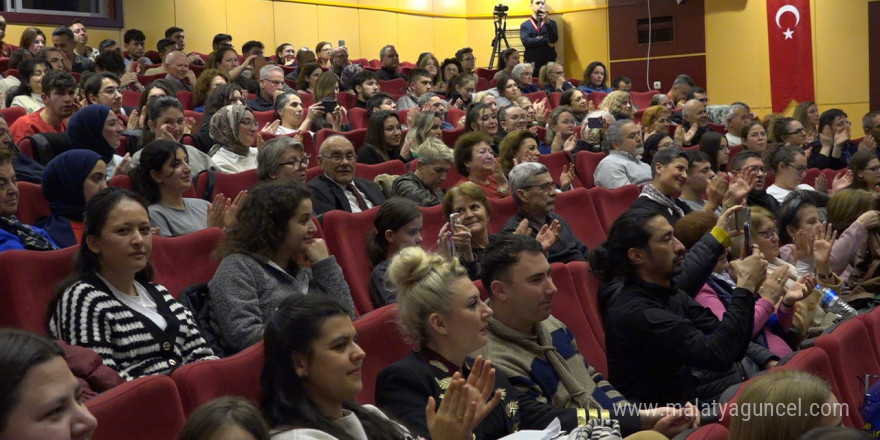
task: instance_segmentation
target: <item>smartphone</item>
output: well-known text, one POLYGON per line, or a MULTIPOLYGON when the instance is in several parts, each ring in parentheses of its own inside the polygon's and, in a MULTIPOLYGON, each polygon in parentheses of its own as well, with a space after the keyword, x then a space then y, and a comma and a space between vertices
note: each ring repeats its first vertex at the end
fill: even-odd
POLYGON ((338 43, 337 47, 344 47, 345 45, 345 40, 340 39, 339 41, 338 39, 338 43))
POLYGON ((743 227, 743 246, 741 258, 745 258, 751 255, 752 251, 751 247, 752 243, 750 232, 750 225, 747 221, 743 227))
POLYGON ((320 104, 324 107, 325 113, 330 113, 334 111, 337 106, 337 104, 336 100, 330 97, 324 97, 320 102, 320 104))
MULTIPOLYGON (((453 213, 449 215, 449 224, 447 229, 452 236, 456 230, 456 225, 461 223, 461 213, 453 213)), ((454 241, 451 237, 448 241, 449 251, 451 257, 457 258, 457 254, 454 241)))
POLYGON ((750 213, 750 209, 747 207, 745 207, 740 210, 734 213, 734 225, 736 230, 743 230, 745 225, 749 223, 750 213))
POLYGON ((594 118, 588 118, 587 123, 588 121, 587 127, 593 129, 601 129, 603 126, 603 122, 604 122, 602 117, 596 117, 594 118))

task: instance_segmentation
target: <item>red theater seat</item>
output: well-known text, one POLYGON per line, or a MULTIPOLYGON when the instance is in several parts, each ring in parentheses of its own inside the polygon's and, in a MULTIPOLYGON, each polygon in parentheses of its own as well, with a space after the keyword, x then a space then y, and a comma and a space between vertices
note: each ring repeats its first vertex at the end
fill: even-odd
POLYGON ((423 240, 421 245, 424 250, 436 250, 437 243, 439 238, 439 231, 448 221, 443 212, 442 203, 431 207, 419 207, 423 217, 423 222, 421 234, 423 240))
MULTIPOLYGON (((235 198, 241 190, 246 190, 259 181, 257 174, 256 169, 244 171, 237 173, 215 173, 215 184, 212 190, 212 198, 221 193, 226 197, 235 198)), ((207 190, 208 182, 208 173, 202 173, 198 175, 195 194, 200 198, 204 197, 207 190)))
POLYGON ((509 196, 501 199, 491 198, 488 199, 490 204, 491 210, 489 221, 489 233, 494 234, 499 233, 505 224, 509 219, 517 214, 519 208, 513 198, 509 196))
POLYGON ((153 281, 164 286, 174 298, 178 298, 181 292, 188 286, 198 283, 206 283, 212 279, 220 261, 211 255, 226 235, 220 228, 208 228, 192 233, 175 237, 168 237, 154 236, 151 260, 154 271, 153 281))
POLYGON ((376 164, 366 164, 356 163, 355 176, 372 181, 375 177, 381 174, 398 175, 407 174, 406 165, 399 160, 392 160, 376 164))
POLYGON ((117 386, 99 395, 86 403, 87 408, 97 418, 98 427, 91 439, 95 440, 174 440, 186 422, 184 413, 174 380, 164 375, 154 375, 137 379, 117 386))
POLYGON ((594 173, 598 165, 608 154, 602 153, 597 153, 586 151, 581 151, 576 156, 576 161, 575 165, 577 174, 580 180, 586 188, 592 188, 595 186, 594 173))
POLYGON ((330 129, 321 129, 316 136, 316 146, 318 150, 325 139, 333 135, 340 135, 348 139, 353 145, 356 151, 362 147, 365 141, 366 128, 361 129, 357 129, 346 132, 337 132, 330 129))
POLYGON ((261 129, 268 124, 270 124, 276 119, 274 110, 270 110, 266 111, 255 111, 253 112, 255 120, 259 123, 259 129, 261 129))
MULTIPOLYGON (((817 376, 824 380, 830 385, 835 396, 841 399, 841 393, 839 384, 827 353, 823 350, 817 347, 811 347, 794 352, 791 357, 778 365, 775 369, 803 371, 808 372, 817 376)), ((844 424, 847 426, 856 426, 851 413, 848 417, 844 414, 844 424)), ((728 421, 725 425, 730 426, 728 421)))
POLYGON ((174 370, 171 376, 178 389, 184 413, 188 416, 197 408, 207 402, 216 398, 229 395, 244 397, 259 407, 261 387, 260 382, 260 372, 263 367, 264 359, 263 341, 259 341, 252 346, 234 355, 218 360, 209 360, 191 363, 174 370))
POLYGON ((398 304, 391 304, 375 310, 355 320, 354 325, 359 337, 357 342, 366 353, 361 369, 363 387, 356 400, 363 404, 375 404, 375 390, 377 375, 386 367, 410 354, 412 347, 404 341, 400 333, 396 322, 398 310, 398 304))
POLYGON ((639 196, 641 191, 637 185, 626 185, 612 190, 599 187, 591 188, 590 193, 597 213, 600 221, 607 235, 615 219, 622 213, 628 209, 639 196))
POLYGON ((331 255, 335 256, 338 263, 342 268, 345 279, 349 286, 358 314, 364 314, 374 309, 369 290, 369 281, 372 271, 365 243, 367 235, 374 230, 373 222, 379 210, 378 206, 361 213, 351 213, 339 210, 333 210, 324 214, 322 222, 326 243, 331 255))
POLYGON ((578 188, 557 194, 554 209, 569 225, 573 233, 590 248, 594 248, 605 240, 606 236, 589 191, 584 188, 578 188))
MULTIPOLYGON (((568 165, 574 168, 574 166, 568 153, 563 151, 553 153, 538 155, 538 161, 547 167, 556 184, 559 185, 560 183, 559 179, 564 167, 568 165)), ((573 182, 574 187, 583 187, 583 184, 575 172, 575 176, 573 182)))
POLYGON ((48 201, 44 197, 41 190, 41 185, 22 181, 18 181, 17 185, 19 192, 19 201, 16 215, 21 222, 30 225, 35 225, 37 220, 43 217, 49 216, 51 212, 48 201))
POLYGON ((606 354, 603 346, 599 343, 598 336, 593 331, 593 327, 583 310, 585 306, 580 299, 573 279, 566 265, 561 263, 553 263, 551 267, 551 277, 558 291, 553 299, 552 308, 552 315, 564 323, 575 337, 578 349, 589 364, 607 377, 608 372, 606 354))
POLYGON ((176 93, 177 98, 181 103, 185 110, 192 110, 196 107, 193 102, 194 100, 194 93, 190 91, 185 90, 181 90, 176 93))
POLYGON ((1 109, 0 110, 0 114, 10 127, 18 118, 26 115, 27 113, 23 107, 17 106, 1 109))
POLYGON ((367 129, 368 116, 365 109, 358 107, 353 107, 348 110, 348 115, 351 126, 354 129, 367 129))
POLYGON ((819 336, 815 341, 815 346, 823 350, 827 353, 841 392, 838 396, 840 401, 849 405, 850 415, 857 426, 863 426, 863 421, 860 414, 852 409, 859 408, 864 400, 865 389, 862 378, 867 374, 880 375, 880 361, 873 347, 869 332, 862 320, 851 319, 842 323, 830 333, 819 336))
POLYGON ((630 92, 631 97, 633 102, 638 108, 643 109, 647 108, 651 105, 651 101, 654 95, 658 94, 660 93, 656 90, 645 92, 630 92))
POLYGON ((598 294, 600 284, 600 280, 593 275, 590 271, 589 263, 577 261, 573 261, 566 264, 576 287, 583 306, 583 311, 602 350, 605 351, 605 335, 603 314, 599 303, 598 294))
POLYGON ((58 251, 47 251, 11 250, 0 253, 0 327, 9 327, 27 330, 41 335, 48 336, 47 308, 53 295, 56 285, 69 275, 73 267, 74 256, 79 249, 75 245, 58 251))

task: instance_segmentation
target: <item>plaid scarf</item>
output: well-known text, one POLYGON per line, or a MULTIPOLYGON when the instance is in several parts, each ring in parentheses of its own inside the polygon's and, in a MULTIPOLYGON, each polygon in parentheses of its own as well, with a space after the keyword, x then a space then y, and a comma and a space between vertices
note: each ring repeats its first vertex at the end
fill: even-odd
POLYGON ((680 218, 684 216, 683 210, 675 204, 673 199, 660 192, 652 183, 648 183, 643 188, 640 197, 645 197, 665 207, 673 214, 680 218))
POLYGON ((0 228, 18 236, 25 249, 30 250, 44 251, 56 249, 54 245, 43 235, 30 226, 21 223, 14 215, 9 217, 4 217, 0 216, 0 228))

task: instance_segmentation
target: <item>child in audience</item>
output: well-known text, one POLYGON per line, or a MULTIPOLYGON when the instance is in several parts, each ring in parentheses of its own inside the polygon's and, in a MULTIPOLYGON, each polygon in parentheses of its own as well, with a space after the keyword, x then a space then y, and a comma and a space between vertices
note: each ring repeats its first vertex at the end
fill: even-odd
POLYGON ((83 239, 75 261, 73 273, 60 284, 48 308, 50 316, 49 329, 52 336, 73 345, 79 345, 92 349, 102 357, 104 364, 113 368, 126 380, 153 374, 165 374, 182 365, 199 360, 216 358, 202 337, 190 311, 174 299, 163 286, 150 282, 152 271, 149 261, 152 249, 152 237, 146 201, 132 192, 118 188, 108 188, 95 195, 86 206, 83 239))
POLYGON ((421 232, 423 221, 422 213, 414 202, 408 199, 397 197, 393 197, 383 203, 374 221, 375 230, 367 238, 367 247, 373 271, 370 280, 370 294, 375 305, 379 307, 396 302, 396 293, 386 280, 386 270, 391 259, 399 250, 409 246, 419 246, 422 241, 421 232))
POLYGON ((176 440, 270 440, 268 425, 259 410, 246 400, 240 397, 225 396, 213 400, 201 406, 189 416, 188 420, 176 440))

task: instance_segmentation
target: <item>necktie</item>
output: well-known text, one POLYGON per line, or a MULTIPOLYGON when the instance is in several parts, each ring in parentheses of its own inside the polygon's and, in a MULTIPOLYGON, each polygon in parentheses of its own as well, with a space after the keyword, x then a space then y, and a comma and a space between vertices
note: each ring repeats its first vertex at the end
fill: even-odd
POLYGON ((363 197, 357 189, 353 184, 349 183, 346 188, 349 191, 353 193, 357 200, 359 208, 362 212, 368 210, 368 207, 363 197))

